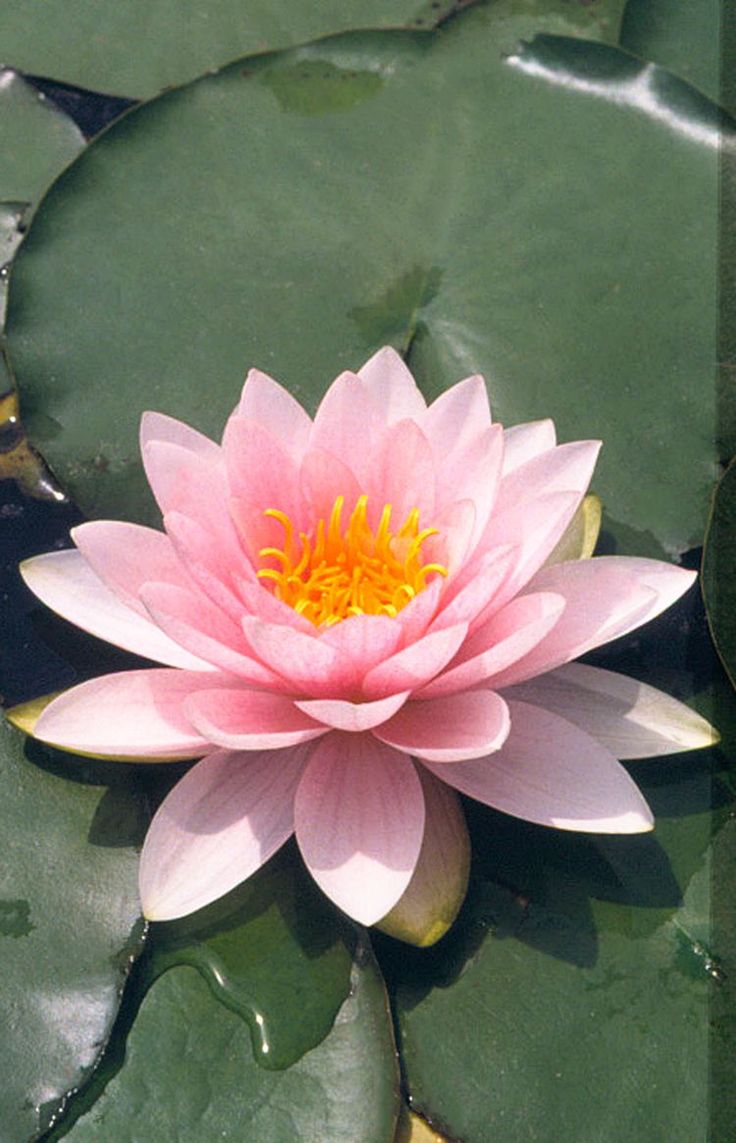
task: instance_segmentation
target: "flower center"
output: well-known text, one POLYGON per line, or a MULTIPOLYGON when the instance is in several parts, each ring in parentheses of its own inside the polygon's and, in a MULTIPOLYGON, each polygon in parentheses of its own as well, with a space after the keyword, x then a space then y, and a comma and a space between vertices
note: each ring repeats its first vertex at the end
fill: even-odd
POLYGON ((329 626, 352 616, 365 614, 394 616, 427 586, 427 578, 432 575, 448 576, 447 568, 438 563, 423 563, 421 546, 429 537, 439 534, 435 528, 419 528, 419 511, 413 508, 397 531, 391 531, 392 505, 385 504, 375 534, 367 519, 368 496, 359 497, 345 527, 342 523, 344 496, 336 497, 328 522, 320 518, 312 535, 300 532, 297 540, 292 522, 286 513, 269 507, 263 514, 278 521, 284 529, 283 548, 265 547, 259 551, 260 558, 275 561, 279 567, 265 567, 257 572, 258 577, 267 582, 275 596, 317 626, 329 626))

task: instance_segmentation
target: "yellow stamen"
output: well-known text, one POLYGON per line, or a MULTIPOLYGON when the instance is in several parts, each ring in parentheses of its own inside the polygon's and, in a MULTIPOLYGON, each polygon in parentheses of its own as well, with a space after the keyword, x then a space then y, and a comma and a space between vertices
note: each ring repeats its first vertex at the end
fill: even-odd
POLYGON ((396 533, 391 530, 392 505, 384 505, 375 534, 367 519, 368 496, 358 497, 346 527, 342 527, 343 495, 336 498, 327 521, 320 519, 310 535, 302 532, 296 542, 294 526, 286 513, 274 508, 267 509, 263 514, 276 520, 284 530, 283 547, 268 546, 260 550, 261 559, 275 562, 278 567, 266 566, 256 573, 275 596, 317 626, 330 626, 352 616, 383 614, 393 617, 427 586, 427 578, 436 575, 447 577, 447 568, 438 562, 422 563, 422 544, 439 533, 433 528, 419 529, 419 510, 412 509, 396 533))

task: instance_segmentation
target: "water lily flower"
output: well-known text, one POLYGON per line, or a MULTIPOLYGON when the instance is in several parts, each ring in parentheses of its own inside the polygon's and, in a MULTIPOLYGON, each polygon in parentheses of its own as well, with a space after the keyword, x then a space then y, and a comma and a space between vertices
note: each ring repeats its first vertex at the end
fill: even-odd
POLYGON ((145 413, 140 434, 144 468, 162 514, 164 532, 124 522, 92 521, 73 530, 74 550, 49 553, 24 563, 25 581, 42 601, 79 627, 160 665, 103 676, 77 685, 47 705, 34 730, 37 737, 63 748, 94 755, 158 761, 200 758, 166 797, 151 823, 141 857, 140 892, 147 917, 165 920, 195 911, 249 877, 294 833, 303 859, 323 891, 347 914, 366 925, 379 922, 415 890, 424 899, 447 870, 448 899, 463 885, 462 820, 457 791, 512 815, 562 829, 624 833, 651 829, 652 813, 619 760, 688 749, 714 740, 709 725, 680 703, 631 679, 571 660, 643 624, 676 600, 691 584, 694 574, 665 563, 637 558, 557 559, 589 483, 599 448, 597 440, 557 445, 551 420, 509 428, 492 421, 484 379, 471 375, 428 405, 397 353, 384 347, 356 373, 344 372, 328 388, 313 420, 282 386, 252 369, 219 445, 168 415, 145 413))

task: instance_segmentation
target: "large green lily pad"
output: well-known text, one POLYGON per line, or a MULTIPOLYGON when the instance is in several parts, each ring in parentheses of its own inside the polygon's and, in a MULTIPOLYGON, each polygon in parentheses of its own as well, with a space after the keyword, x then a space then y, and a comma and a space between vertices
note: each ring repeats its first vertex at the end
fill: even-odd
POLYGON ((113 785, 92 784, 86 763, 66 766, 61 756, 41 749, 25 757, 23 736, 0 721, 0 823, 4 856, 0 878, 0 940, 3 970, 0 985, 0 1026, 3 1030, 0 1076, 0 1141, 18 1143, 47 1125, 66 1094, 89 1074, 112 1027, 125 974, 139 945, 136 847, 144 827, 144 809, 121 769, 113 785))
POLYGON ((329 1037, 292 1067, 283 1071, 268 1071, 255 1063, 246 1024, 216 1001, 192 967, 171 969, 153 985, 142 1005, 128 1039, 125 1064, 89 1112, 77 1122, 66 1137, 75 1143, 103 1138, 128 1143, 141 1139, 156 1139, 158 1143, 192 1143, 212 1139, 255 1140, 261 1143, 338 1143, 359 1139, 363 1143, 392 1143, 398 1109, 398 1077, 389 1012, 382 981, 371 959, 354 969, 351 994, 342 1007, 329 1037))
POLYGON ((159 408, 218 435, 248 366, 255 364, 282 379, 312 408, 334 373, 357 365, 386 340, 406 350, 430 396, 471 370, 486 373, 497 417, 508 423, 552 414, 563 438, 604 436, 606 445, 595 484, 624 545, 642 551, 680 551, 701 539, 713 465, 713 356, 717 211, 716 109, 665 71, 649 71, 651 101, 639 105, 640 64, 606 45, 544 37, 516 50, 539 21, 500 4, 467 11, 433 36, 376 33, 330 40, 273 58, 247 61, 133 111, 91 146, 48 195, 16 260, 9 307, 9 336, 31 436, 85 512, 153 519, 137 454, 137 421, 143 408, 159 408))
POLYGON ((105 0, 6 0, 0 12, 0 39, 4 61, 28 73, 53 78, 90 89, 145 99, 170 86, 181 84, 246 54, 283 48, 320 36, 353 28, 402 27, 430 28, 453 8, 453 0, 304 0, 295 5, 285 0, 224 0, 206 5, 197 0, 123 0, 112 5, 105 0))
POLYGON ((22 77, 11 70, 0 68, 0 153, 3 157, 0 169, 0 201, 15 201, 29 203, 35 201, 52 180, 83 148, 85 140, 75 123, 30 86, 22 77))
POLYGON ((688 0, 687 4, 678 0, 628 0, 622 21, 620 41, 622 46, 635 53, 675 72, 691 82, 717 102, 720 96, 721 18, 724 7, 719 0, 688 0))

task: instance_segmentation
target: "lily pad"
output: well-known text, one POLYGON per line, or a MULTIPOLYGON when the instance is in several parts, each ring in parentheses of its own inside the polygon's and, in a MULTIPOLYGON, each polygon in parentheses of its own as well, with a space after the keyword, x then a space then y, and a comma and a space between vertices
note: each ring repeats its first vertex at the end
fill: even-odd
POLYGON ((0 201, 27 203, 34 202, 56 175, 75 157, 85 144, 84 138, 74 122, 41 95, 18 74, 9 68, 0 69, 0 152, 4 156, 0 176, 0 201))
POLYGON ((730 465, 716 488, 703 556, 702 585, 708 619, 715 643, 731 682, 736 686, 736 577, 733 572, 736 567, 736 461, 730 465))
POLYGON ((255 1062, 246 1024, 214 998, 195 970, 187 966, 170 970, 155 983, 144 1000, 128 1039, 124 1065, 92 1108, 65 1136, 73 1143, 109 1138, 121 1143, 151 1137, 162 1143, 224 1138, 257 1140, 261 1143, 342 1143, 353 1138, 369 1143, 392 1143, 398 1110, 398 1076, 389 1012, 382 980, 371 959, 353 969, 351 994, 338 1013, 334 1028, 323 1042, 287 1071, 267 1071, 255 1062))
POLYGON ((3 971, 0 987, 0 1025, 3 1029, 3 1065, 0 1071, 1 1139, 9 1143, 28 1138, 49 1124, 69 1091, 89 1076, 114 1020, 125 975, 140 945, 136 847, 144 827, 144 807, 120 769, 115 783, 102 787, 86 764, 66 763, 62 756, 37 748, 25 756, 23 735, 0 722, 0 819, 5 859, 0 877, 0 931, 3 971))
POLYGON ((104 0, 6 0, 0 12, 0 38, 4 61, 30 74, 46 76, 90 89, 145 99, 168 87, 181 84, 247 54, 285 48, 316 37, 357 28, 401 27, 430 28, 454 8, 454 0, 302 0, 297 5, 284 0, 221 0, 215 5, 203 5, 195 0, 125 0, 111 5, 104 0))
POLYGON ((250 364, 275 374, 312 408, 335 372, 358 365, 386 339, 405 350, 430 396, 469 371, 486 373, 497 418, 508 423, 552 415, 563 439, 604 436, 606 445, 595 482, 608 514, 604 527, 630 550, 679 552, 701 539, 714 464, 712 432, 717 213, 717 110, 691 88, 660 69, 646 70, 651 100, 640 103, 643 64, 606 45, 546 37, 517 48, 539 21, 506 4, 466 10, 433 36, 381 33, 332 39, 272 58, 249 60, 134 110, 91 146, 49 193, 16 259, 9 304, 9 338, 31 436, 87 514, 155 520, 138 458, 137 423, 143 408, 161 409, 218 436, 250 364))
POLYGON ((721 28, 722 6, 719 0, 689 0, 684 4, 678 0, 628 0, 622 21, 620 43, 628 50, 673 71, 698 87, 716 102, 720 99, 721 28))
POLYGON ((621 1139, 729 1139, 728 1131, 711 1134, 711 1124, 728 1120, 716 1107, 733 1108, 734 1060, 726 1045, 732 1032, 734 947, 732 897, 722 878, 736 857, 732 785, 724 769, 734 743, 734 703, 721 682, 692 697, 714 671, 705 640, 692 634, 702 630, 696 598, 609 656, 609 666, 648 662, 647 679, 668 680, 668 688, 720 722, 724 749, 631 764, 631 771, 653 807, 657 823, 653 835, 600 838, 569 835, 521 823, 478 806, 468 806, 475 859, 469 898, 460 922, 435 953, 419 957, 410 950, 385 954, 398 1014, 406 1082, 415 1107, 463 1143, 483 1143, 498 1136, 511 1143, 535 1138, 600 1143, 621 1139))

